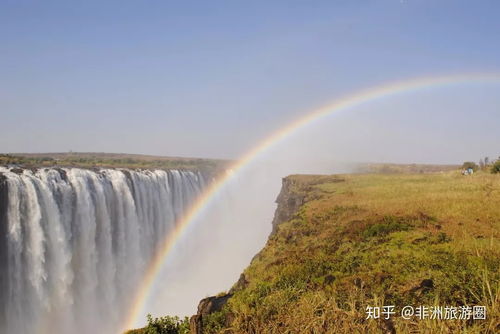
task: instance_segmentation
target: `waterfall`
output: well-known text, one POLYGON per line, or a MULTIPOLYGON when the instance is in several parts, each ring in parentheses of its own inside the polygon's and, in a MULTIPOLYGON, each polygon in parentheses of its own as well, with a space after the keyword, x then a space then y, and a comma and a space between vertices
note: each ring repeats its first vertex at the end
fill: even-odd
POLYGON ((154 253, 165 236, 171 232, 179 218, 204 187, 204 178, 200 172, 173 170, 140 171, 111 169, 92 170, 73 168, 48 168, 33 170, 0 167, 0 333, 14 334, 53 333, 115 333, 118 329, 140 279, 154 253))

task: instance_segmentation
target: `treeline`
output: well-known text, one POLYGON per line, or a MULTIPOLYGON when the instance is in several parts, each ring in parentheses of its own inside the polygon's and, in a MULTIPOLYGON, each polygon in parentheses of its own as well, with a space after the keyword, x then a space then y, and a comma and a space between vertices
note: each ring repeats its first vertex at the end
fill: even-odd
POLYGON ((0 154, 0 165, 38 165, 47 166, 52 165, 57 163, 56 159, 49 157, 43 157, 31 158, 13 155, 7 154, 0 154))
POLYGON ((181 169, 218 170, 224 166, 225 162, 220 160, 202 159, 136 159, 128 157, 120 158, 113 158, 94 156, 66 156, 59 158, 44 156, 31 157, 7 154, 0 154, 0 165, 13 165, 25 167, 49 167, 53 166, 68 167, 83 167, 87 168, 100 167, 143 169, 155 168, 162 169, 181 169))

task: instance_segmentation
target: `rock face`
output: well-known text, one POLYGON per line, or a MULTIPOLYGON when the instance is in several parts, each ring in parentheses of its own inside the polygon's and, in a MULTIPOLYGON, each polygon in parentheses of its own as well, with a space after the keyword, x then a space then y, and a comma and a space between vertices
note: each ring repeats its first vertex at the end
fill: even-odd
POLYGON ((277 230, 278 225, 291 219, 292 219, 299 209, 305 202, 305 193, 299 192, 296 188, 300 187, 293 178, 287 177, 282 179, 282 187, 280 192, 276 200, 277 206, 272 224, 272 230, 271 235, 275 234, 277 230))
POLYGON ((197 314, 191 317, 190 322, 190 330, 191 334, 203 334, 203 318, 212 313, 216 312, 221 311, 223 307, 232 296, 232 294, 231 293, 220 296, 214 296, 206 298, 201 300, 198 306, 197 314))
MULTIPOLYGON (((306 200, 305 196, 306 192, 302 191, 302 185, 298 181, 291 177, 282 178, 282 188, 276 200, 277 208, 272 223, 272 230, 271 235, 275 234, 279 225, 284 222, 288 221, 296 215, 300 207, 304 204, 306 200)), ((232 296, 234 292, 249 285, 243 273, 240 277, 229 293, 221 296, 213 296, 201 300, 198 306, 197 314, 190 318, 190 334, 203 334, 203 318, 215 312, 220 311, 232 296)), ((225 319, 229 327, 231 319, 225 319)))

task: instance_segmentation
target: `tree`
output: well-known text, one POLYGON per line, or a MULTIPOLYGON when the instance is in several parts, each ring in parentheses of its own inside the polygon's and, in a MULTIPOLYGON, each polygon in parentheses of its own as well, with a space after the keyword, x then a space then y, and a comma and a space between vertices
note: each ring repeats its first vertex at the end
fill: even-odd
POLYGON ((482 170, 486 169, 485 168, 485 163, 482 158, 481 160, 480 158, 479 163, 479 168, 482 170))
POLYGON ((468 162, 464 162, 462 166, 462 169, 467 169, 471 168, 474 170, 472 171, 477 171, 478 167, 478 165, 474 162, 470 162, 470 161, 468 162))
POLYGON ((500 159, 498 160, 494 163, 493 164, 491 168, 491 172, 495 174, 500 174, 500 159))

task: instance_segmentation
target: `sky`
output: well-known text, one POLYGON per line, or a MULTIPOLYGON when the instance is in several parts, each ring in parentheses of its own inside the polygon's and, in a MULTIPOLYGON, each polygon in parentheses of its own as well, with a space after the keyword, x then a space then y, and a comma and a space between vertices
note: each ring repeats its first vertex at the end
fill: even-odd
MULTIPOLYGON (((0 0, 0 152, 110 152, 236 159, 269 134, 318 107, 361 89, 407 78, 454 73, 479 72, 500 72, 500 2, 456 0, 217 1, 46 1, 0 0)), ((500 85, 463 85, 424 93, 408 94, 373 107, 378 113, 361 112, 332 121, 350 145, 373 141, 382 145, 401 144, 375 154, 366 144, 355 159, 394 161, 447 163, 500 155, 496 125, 500 124, 500 85)), ((326 136, 333 131, 325 127, 321 132, 326 136)))

